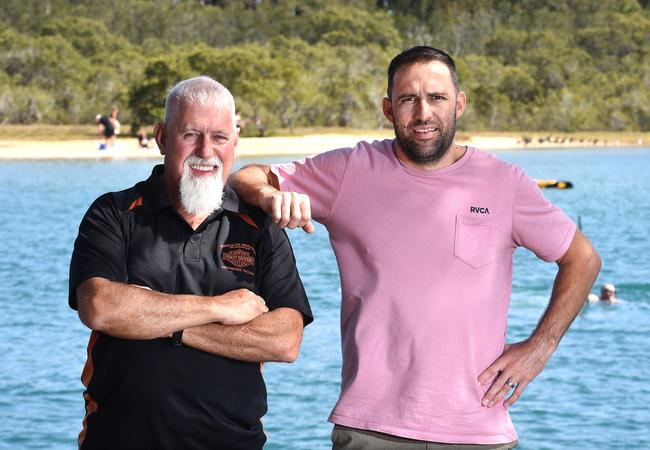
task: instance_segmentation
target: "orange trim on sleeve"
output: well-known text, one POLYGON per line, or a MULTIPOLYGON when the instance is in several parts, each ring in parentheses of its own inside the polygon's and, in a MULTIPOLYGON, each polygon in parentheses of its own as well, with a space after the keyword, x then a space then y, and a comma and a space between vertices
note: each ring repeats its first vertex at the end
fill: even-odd
MULTIPOLYGON (((92 331, 88 342, 87 353, 88 357, 82 372, 81 380, 83 384, 87 389, 93 376, 94 366, 92 355, 92 350, 99 336, 98 331, 92 331)), ((95 412, 98 408, 98 404, 86 391, 83 395, 85 402, 86 413, 84 417, 82 425, 83 427, 78 437, 78 445, 80 448, 86 436, 87 428, 87 419, 89 415, 95 412)))
POLYGON ((256 229, 259 229, 258 225, 250 218, 250 216, 244 213, 240 213, 239 216, 242 220, 256 229))
POLYGON ((142 195, 132 202, 128 209, 130 211, 134 209, 139 206, 142 206, 143 202, 142 195))

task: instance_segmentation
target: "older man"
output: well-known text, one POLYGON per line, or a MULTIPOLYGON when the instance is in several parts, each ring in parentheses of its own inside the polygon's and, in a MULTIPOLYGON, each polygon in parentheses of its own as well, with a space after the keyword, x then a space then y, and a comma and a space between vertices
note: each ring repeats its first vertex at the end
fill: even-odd
POLYGON ((296 360, 304 326, 313 319, 287 237, 263 211, 246 205, 224 184, 230 173, 238 140, 233 96, 221 84, 205 76, 179 82, 170 92, 166 101, 164 122, 155 126, 155 137, 165 162, 154 168, 151 177, 126 190, 103 195, 94 202, 81 223, 71 262, 69 304, 78 311, 81 321, 92 330, 88 347, 88 360, 82 374, 86 413, 78 444, 83 449, 205 448, 260 449, 266 440, 260 419, 266 413, 266 391, 259 362, 296 360))
POLYGON ((446 53, 431 47, 415 47, 395 56, 388 69, 388 95, 383 101, 383 113, 394 126, 396 138, 328 152, 300 162, 271 166, 249 166, 233 176, 233 187, 245 198, 272 214, 280 225, 312 231, 311 216, 326 226, 340 269, 342 289, 341 323, 343 360, 341 395, 329 419, 335 424, 332 436, 334 449, 514 448, 518 439, 506 408, 515 402, 532 379, 540 373, 582 305, 601 265, 597 253, 571 220, 543 197, 536 185, 519 167, 499 161, 493 155, 455 144, 455 125, 466 106, 466 96, 459 88, 454 62, 446 53), (531 336, 522 342, 505 345, 506 324, 512 279, 512 256, 517 246, 524 246, 546 261, 556 261, 559 268, 548 308, 531 336))

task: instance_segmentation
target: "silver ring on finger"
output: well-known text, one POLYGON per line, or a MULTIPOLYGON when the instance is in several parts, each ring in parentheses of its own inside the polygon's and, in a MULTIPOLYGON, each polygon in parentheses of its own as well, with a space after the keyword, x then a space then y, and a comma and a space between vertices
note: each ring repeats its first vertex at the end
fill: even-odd
POLYGON ((511 388, 515 388, 517 385, 517 383, 510 380, 509 380, 505 383, 511 388))

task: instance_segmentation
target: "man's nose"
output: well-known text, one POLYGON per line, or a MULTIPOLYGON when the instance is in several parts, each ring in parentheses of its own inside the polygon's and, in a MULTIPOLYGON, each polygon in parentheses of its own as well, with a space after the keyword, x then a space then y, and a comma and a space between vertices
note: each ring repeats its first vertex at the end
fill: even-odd
POLYGON ((426 121, 432 118, 432 113, 433 109, 431 105, 425 100, 421 100, 416 103, 415 110, 415 118, 424 121, 426 121))
POLYGON ((203 159, 207 159, 211 158, 214 154, 213 144, 211 138, 208 136, 204 136, 200 139, 195 151, 195 155, 203 159))

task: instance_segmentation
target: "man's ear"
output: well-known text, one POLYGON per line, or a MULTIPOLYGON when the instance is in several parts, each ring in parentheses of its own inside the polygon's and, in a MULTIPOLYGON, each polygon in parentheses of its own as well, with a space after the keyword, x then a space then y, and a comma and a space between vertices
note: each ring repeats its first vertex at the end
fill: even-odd
POLYGON ((154 136, 161 155, 165 155, 165 151, 166 131, 165 124, 162 122, 158 122, 154 127, 154 136))
POLYGON ((467 100, 466 95, 463 91, 460 91, 457 96, 456 101, 456 117, 457 119, 461 117, 464 112, 466 105, 467 100))
POLYGON ((239 146, 240 139, 239 130, 237 130, 237 134, 236 134, 234 142, 234 146, 235 156, 237 156, 238 144, 239 146))
POLYGON ((385 96, 382 100, 382 108, 384 116, 392 123, 394 123, 392 104, 390 98, 386 97, 385 96))

